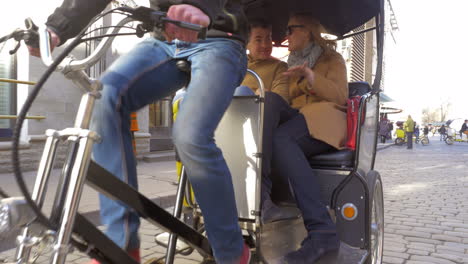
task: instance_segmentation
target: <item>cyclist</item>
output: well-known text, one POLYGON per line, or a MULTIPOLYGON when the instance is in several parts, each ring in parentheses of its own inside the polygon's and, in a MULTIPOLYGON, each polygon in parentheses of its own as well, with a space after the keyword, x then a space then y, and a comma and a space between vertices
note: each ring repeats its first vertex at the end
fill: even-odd
POLYGON ((468 141, 468 120, 464 120, 464 123, 463 123, 461 128, 459 132, 460 132, 460 136, 463 141, 463 134, 465 134, 467 138, 468 141))
MULTIPOLYGON (((168 23, 165 27, 164 34, 166 41, 160 41, 154 38, 146 39, 116 61, 100 79, 103 85, 102 97, 96 105, 91 129, 97 131, 103 139, 101 143, 95 145, 92 159, 119 178, 134 187, 138 188, 135 159, 133 154, 129 126, 130 113, 170 94, 185 85, 189 87, 174 127, 173 138, 181 159, 186 167, 204 216, 206 229, 217 263, 249 263, 250 251, 243 241, 239 225, 230 172, 220 150, 214 142, 214 131, 228 106, 235 88, 239 85, 245 75, 247 62, 244 44, 247 30, 245 17, 239 0, 182 0, 178 1, 160 0, 152 3, 162 10, 167 12, 169 18, 201 25, 210 29, 206 40, 197 41, 197 33, 168 23), (175 59, 187 59, 191 64, 191 78, 177 68, 175 59)), ((47 24, 52 37, 52 46, 59 45, 77 34, 89 21, 109 4, 112 0, 65 0, 48 19, 47 24)), ((117 244, 139 260, 139 239, 137 234, 140 223, 138 215, 121 204, 101 195, 101 220, 107 227, 106 234, 117 244)), ((38 55, 38 50, 30 48, 31 54, 38 55)))

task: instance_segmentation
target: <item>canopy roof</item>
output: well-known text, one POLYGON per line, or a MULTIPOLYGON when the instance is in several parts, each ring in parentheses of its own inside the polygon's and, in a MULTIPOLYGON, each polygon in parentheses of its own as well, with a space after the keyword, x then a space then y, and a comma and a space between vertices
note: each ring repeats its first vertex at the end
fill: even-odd
POLYGON ((289 14, 294 13, 309 13, 319 20, 329 33, 340 37, 366 22, 377 15, 380 11, 383 0, 242 0, 246 7, 245 11, 249 19, 263 19, 271 23, 273 27, 273 40, 277 43, 284 41, 289 14))

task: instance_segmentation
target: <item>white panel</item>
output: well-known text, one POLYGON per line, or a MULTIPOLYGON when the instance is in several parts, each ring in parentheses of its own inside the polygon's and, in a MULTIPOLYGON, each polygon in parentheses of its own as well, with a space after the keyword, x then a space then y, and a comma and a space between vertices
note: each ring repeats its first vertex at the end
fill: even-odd
POLYGON ((259 108, 259 103, 255 102, 255 97, 248 97, 246 98, 234 98, 231 104, 226 112, 215 133, 215 139, 217 144, 221 149, 225 158, 231 173, 235 192, 237 207, 240 218, 251 219, 255 219, 255 215, 251 214, 252 211, 257 211, 258 207, 256 202, 256 189, 258 165, 258 160, 255 154, 260 151, 258 144, 259 137, 258 132, 259 126, 258 122, 259 108))

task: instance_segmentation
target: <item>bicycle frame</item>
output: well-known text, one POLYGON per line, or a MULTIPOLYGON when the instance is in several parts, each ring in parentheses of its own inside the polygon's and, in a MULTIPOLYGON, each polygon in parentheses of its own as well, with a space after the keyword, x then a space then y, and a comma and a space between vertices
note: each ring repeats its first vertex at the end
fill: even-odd
MULTIPOLYGON (((69 141, 69 148, 54 203, 51 218, 52 222, 58 226, 57 232, 45 232, 48 238, 53 237, 54 242, 48 244, 54 248, 50 264, 64 264, 72 242, 93 257, 116 264, 132 264, 136 262, 81 215, 77 211, 84 185, 87 180, 91 187, 113 199, 122 201, 131 207, 150 222, 156 224, 181 238, 196 248, 211 256, 211 249, 207 238, 182 222, 141 194, 118 179, 100 166, 91 161, 91 153, 93 144, 100 141, 99 135, 95 132, 89 130, 90 122, 95 100, 100 98, 100 91, 102 87, 99 81, 91 79, 83 70, 95 64, 111 44, 114 37, 105 37, 89 57, 83 60, 75 61, 71 56, 66 58, 57 68, 67 78, 71 80, 80 88, 86 92, 82 97, 77 114, 74 126, 60 131, 48 129, 46 133, 47 138, 39 166, 35 183, 32 194, 32 199, 42 208, 59 141, 69 141), (80 237, 86 243, 85 247, 72 238, 72 233, 80 237)), ((30 230, 30 226, 25 226, 18 238, 18 246, 16 254, 16 264, 24 264, 31 263, 30 258, 32 248, 43 240, 43 237, 34 237, 30 230)), ((48 67, 53 63, 50 46, 49 35, 45 28, 41 28, 40 35, 41 58, 48 67)), ((120 27, 135 19, 129 18, 123 18, 114 29, 109 30, 108 34, 115 34, 120 27)))

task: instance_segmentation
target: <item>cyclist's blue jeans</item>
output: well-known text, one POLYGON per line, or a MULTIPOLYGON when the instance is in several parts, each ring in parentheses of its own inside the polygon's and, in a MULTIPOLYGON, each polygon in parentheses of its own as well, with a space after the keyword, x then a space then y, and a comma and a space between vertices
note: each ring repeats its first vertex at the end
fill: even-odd
MULTIPOLYGON (((234 91, 245 75, 247 62, 244 48, 241 43, 233 40, 217 38, 191 43, 176 40, 170 44, 153 39, 148 39, 140 43, 128 53, 120 57, 101 78, 103 85, 102 98, 97 102, 93 117, 92 128, 102 136, 102 142, 94 147, 93 158, 97 163, 133 187, 137 188, 136 164, 131 142, 130 125, 130 113, 137 110, 174 92, 188 83, 190 77, 177 68, 174 59, 187 59, 191 64, 191 76, 184 102, 173 128, 173 139, 181 159, 186 168, 204 216, 208 237, 218 263, 231 263, 242 254, 243 246, 242 234, 238 224, 238 218, 230 172, 220 150, 214 142, 214 132, 230 102, 234 91)), ((139 248, 138 230, 140 222, 137 214, 122 204, 101 195, 101 219, 107 228, 106 234, 122 248, 129 250, 139 248)))

